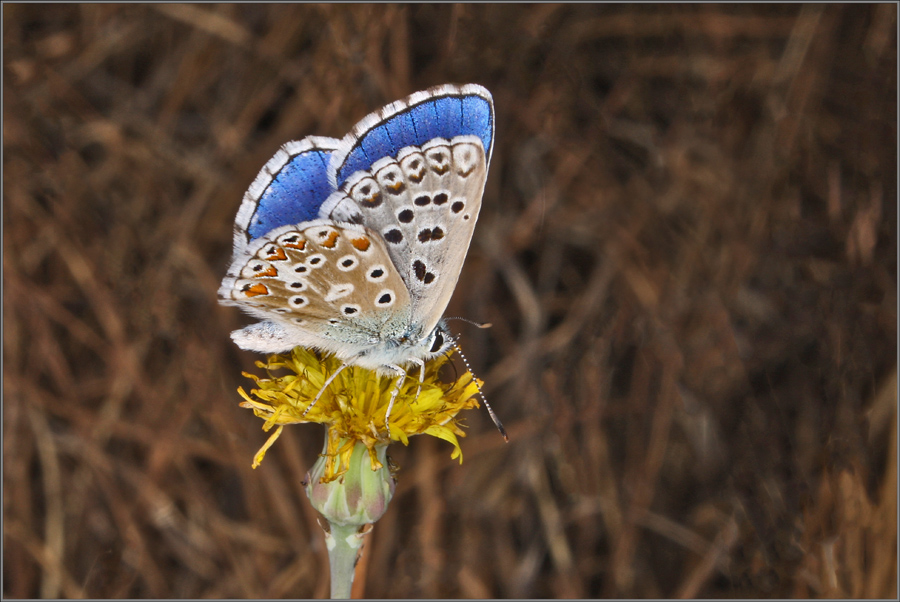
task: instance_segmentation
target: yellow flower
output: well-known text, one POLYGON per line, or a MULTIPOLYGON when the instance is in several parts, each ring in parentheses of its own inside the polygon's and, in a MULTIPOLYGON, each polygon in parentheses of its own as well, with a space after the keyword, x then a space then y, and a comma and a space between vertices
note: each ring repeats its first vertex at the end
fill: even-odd
POLYGON ((376 372, 355 366, 348 366, 332 381, 312 408, 305 412, 330 375, 341 367, 342 362, 332 356, 321 357, 306 349, 297 347, 289 353, 270 357, 267 363, 257 361, 257 365, 269 372, 268 379, 244 372, 257 385, 248 395, 241 387, 237 390, 245 400, 240 406, 251 408, 257 416, 266 419, 263 429, 268 431, 277 424, 277 429, 255 456, 253 466, 258 466, 268 449, 279 436, 284 425, 311 422, 324 424, 329 428, 325 453, 326 466, 321 482, 332 481, 347 472, 354 446, 359 441, 368 449, 372 470, 383 467, 376 454, 376 446, 398 441, 406 445, 410 435, 427 434, 449 441, 455 447, 450 457, 462 459, 462 454, 457 437, 465 436, 456 417, 460 410, 479 407, 476 397, 479 385, 470 372, 463 373, 455 382, 445 383, 439 379, 440 368, 449 361, 449 356, 442 356, 426 364, 424 380, 419 393, 419 367, 412 368, 404 379, 391 412, 389 438, 383 421, 391 396, 396 386, 398 376, 379 376, 376 372), (282 369, 287 370, 287 374, 275 377, 271 372, 282 369))

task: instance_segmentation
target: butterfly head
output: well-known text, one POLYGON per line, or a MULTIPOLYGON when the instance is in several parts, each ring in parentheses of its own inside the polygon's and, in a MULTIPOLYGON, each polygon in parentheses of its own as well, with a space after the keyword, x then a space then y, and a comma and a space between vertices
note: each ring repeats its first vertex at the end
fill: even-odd
POLYGON ((427 348, 426 360, 439 355, 443 355, 453 347, 455 340, 447 328, 442 319, 425 340, 425 345, 427 348))
MULTIPOLYGON (((394 337, 373 338, 365 349, 358 353, 351 356, 343 356, 345 361, 368 368, 381 370, 393 365, 407 365, 411 363, 421 364, 446 353, 453 348, 455 340, 442 319, 430 332, 423 334, 419 332, 413 332, 394 337)), ((336 353, 341 358, 341 352, 336 353)))

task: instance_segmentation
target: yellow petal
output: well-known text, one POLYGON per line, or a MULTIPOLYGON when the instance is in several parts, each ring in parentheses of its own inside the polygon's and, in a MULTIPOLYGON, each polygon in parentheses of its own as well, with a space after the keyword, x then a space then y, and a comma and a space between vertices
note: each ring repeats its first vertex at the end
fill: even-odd
POLYGON ((271 447, 280 435, 283 429, 283 426, 279 426, 273 434, 268 439, 264 445, 260 449, 255 456, 252 466, 253 470, 259 466, 265 455, 267 450, 271 447))

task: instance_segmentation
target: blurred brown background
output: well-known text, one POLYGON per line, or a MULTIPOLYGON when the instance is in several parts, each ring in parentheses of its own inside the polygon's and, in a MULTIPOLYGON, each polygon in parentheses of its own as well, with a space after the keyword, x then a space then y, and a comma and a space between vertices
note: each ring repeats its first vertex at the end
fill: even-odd
POLYGON ((324 540, 299 483, 323 444, 321 426, 290 426, 257 471, 249 464, 267 435, 235 392, 260 356, 237 349, 227 335, 251 319, 216 303, 216 289, 230 259, 232 223, 245 189, 279 144, 311 134, 340 137, 364 115, 414 91, 447 82, 484 84, 495 96, 497 140, 480 222, 449 314, 495 324, 484 332, 456 321, 464 350, 513 439, 505 445, 483 411, 468 412, 463 466, 450 460, 450 445, 424 436, 390 450, 400 469, 397 496, 367 541, 355 585, 366 597, 896 597, 896 167, 897 5, 3 5, 3 260, 3 595, 7 597, 323 597, 328 593, 324 540))

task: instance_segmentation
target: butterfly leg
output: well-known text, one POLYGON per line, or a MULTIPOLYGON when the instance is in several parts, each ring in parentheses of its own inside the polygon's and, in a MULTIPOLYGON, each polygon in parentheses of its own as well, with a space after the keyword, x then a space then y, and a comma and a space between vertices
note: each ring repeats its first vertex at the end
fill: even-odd
POLYGON ((420 369, 420 376, 418 385, 415 397, 415 401, 417 401, 421 391, 425 376, 425 362, 420 359, 412 359, 413 362, 419 365, 420 369))
POLYGON ((306 409, 304 411, 301 417, 305 416, 312 408, 322 396, 324 392, 333 381, 348 365, 344 363, 333 373, 326 380, 316 396, 306 409))
POLYGON ((389 419, 393 406, 407 375, 405 370, 401 367, 396 365, 388 365, 387 367, 395 371, 398 376, 400 376, 391 396, 385 417, 385 427, 389 432, 389 419))

